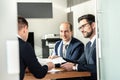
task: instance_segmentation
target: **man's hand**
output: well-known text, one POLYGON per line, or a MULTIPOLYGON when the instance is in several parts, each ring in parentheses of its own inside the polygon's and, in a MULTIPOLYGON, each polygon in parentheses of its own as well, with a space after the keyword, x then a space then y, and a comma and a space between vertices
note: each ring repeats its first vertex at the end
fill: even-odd
POLYGON ((52 62, 48 62, 47 64, 48 68, 48 70, 52 70, 50 69, 55 68, 55 66, 52 62))
POLYGON ((62 68, 68 71, 72 71, 73 69, 74 63, 67 62, 67 63, 61 65, 62 68))
POLYGON ((54 56, 50 56, 47 58, 52 59, 60 57, 56 55, 55 55, 54 56))
POLYGON ((30 72, 28 68, 28 66, 25 70, 26 73, 29 73, 30 72))

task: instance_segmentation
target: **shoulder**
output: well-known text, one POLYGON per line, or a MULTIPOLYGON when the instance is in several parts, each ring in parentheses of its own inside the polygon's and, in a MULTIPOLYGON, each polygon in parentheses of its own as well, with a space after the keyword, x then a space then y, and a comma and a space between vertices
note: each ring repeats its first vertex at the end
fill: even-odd
POLYGON ((84 45, 82 41, 81 41, 76 38, 72 37, 71 43, 77 44, 81 44, 84 45))
POLYGON ((60 40, 56 42, 55 45, 57 46, 63 41, 61 40, 60 40))
POLYGON ((96 38, 93 43, 93 46, 96 47, 96 38))
POLYGON ((26 43, 26 42, 19 38, 18 37, 19 45, 20 50, 23 49, 24 49, 24 47, 26 43))
POLYGON ((31 46, 30 43, 26 42, 19 38, 18 37, 19 45, 22 46, 31 46))
POLYGON ((27 54, 29 52, 33 52, 34 50, 31 45, 30 43, 26 42, 19 38, 18 37, 19 43, 19 48, 21 55, 22 53, 27 54))

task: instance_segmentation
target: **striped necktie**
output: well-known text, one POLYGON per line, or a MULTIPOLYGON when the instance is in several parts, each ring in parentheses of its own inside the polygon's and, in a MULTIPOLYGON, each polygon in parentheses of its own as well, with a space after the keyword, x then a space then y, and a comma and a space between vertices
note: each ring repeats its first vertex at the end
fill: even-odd
POLYGON ((64 44, 63 49, 63 57, 66 58, 66 54, 68 46, 68 44, 64 44))

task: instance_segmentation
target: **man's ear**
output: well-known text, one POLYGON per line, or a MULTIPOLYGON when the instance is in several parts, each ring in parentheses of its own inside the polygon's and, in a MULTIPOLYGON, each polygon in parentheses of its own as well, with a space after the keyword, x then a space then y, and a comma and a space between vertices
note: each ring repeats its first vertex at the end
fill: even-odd
POLYGON ((23 32, 26 33, 27 29, 28 29, 26 25, 23 29, 23 32))
POLYGON ((25 33, 25 28, 23 28, 23 33, 25 33))
POLYGON ((22 30, 23 33, 26 33, 26 29, 25 26, 22 30))
POLYGON ((93 29, 95 29, 96 24, 94 23, 96 22, 92 22, 92 24, 91 24, 93 29))

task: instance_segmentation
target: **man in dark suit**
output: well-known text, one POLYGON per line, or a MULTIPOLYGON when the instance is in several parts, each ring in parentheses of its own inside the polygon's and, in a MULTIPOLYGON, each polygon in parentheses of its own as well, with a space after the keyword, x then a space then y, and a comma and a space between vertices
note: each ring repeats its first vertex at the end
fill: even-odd
POLYGON ((52 69, 54 66, 55 65, 51 62, 50 62, 46 65, 42 66, 38 61, 36 57, 35 52, 31 45, 27 42, 26 43, 28 36, 28 22, 24 19, 26 18, 20 17, 18 17, 18 33, 19 47, 19 52, 20 56, 19 54, 20 58, 20 80, 23 80, 26 68, 28 68, 31 73, 37 78, 42 78, 46 75, 48 70, 52 69))
POLYGON ((54 50, 52 56, 49 57, 54 58, 59 56, 72 61, 77 61, 80 57, 84 50, 84 44, 79 40, 73 37, 73 26, 68 22, 63 22, 60 26, 60 36, 62 40, 56 42, 54 50))
POLYGON ((96 30, 95 23, 95 16, 91 14, 88 14, 84 15, 78 18, 79 25, 79 29, 82 33, 85 38, 89 38, 90 40, 86 45, 85 51, 84 52, 78 61, 78 64, 74 63, 71 63, 69 62, 65 64, 61 65, 61 67, 69 71, 73 70, 84 71, 90 71, 91 73, 91 77, 85 78, 82 79, 85 80, 97 80, 97 76, 96 63, 96 38, 95 34, 96 36, 95 28, 96 30))

